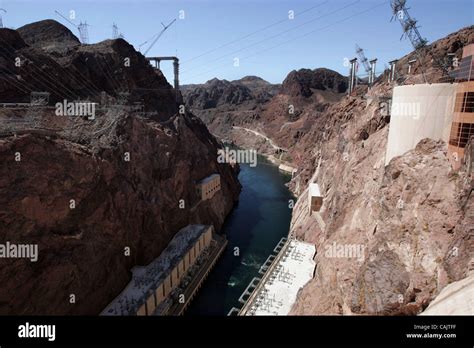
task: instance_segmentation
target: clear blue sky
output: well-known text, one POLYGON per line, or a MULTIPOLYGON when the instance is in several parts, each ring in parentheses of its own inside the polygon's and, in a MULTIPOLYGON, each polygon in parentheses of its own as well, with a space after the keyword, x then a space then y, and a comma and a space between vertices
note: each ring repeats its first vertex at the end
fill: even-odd
MULTIPOLYGON (((4 25, 12 28, 43 19, 52 18, 64 23, 53 11, 57 10, 66 15, 73 9, 76 13, 76 22, 87 20, 91 44, 112 36, 112 22, 117 23, 126 40, 137 47, 162 29, 160 22, 167 23, 174 18, 178 18, 152 49, 148 55, 177 55, 181 62, 181 84, 201 83, 215 77, 233 80, 248 75, 256 75, 274 83, 280 83, 292 69, 326 67, 347 75, 348 69, 344 64, 344 58, 355 57, 355 43, 364 48, 368 58, 378 58, 378 70, 382 69, 387 62, 411 51, 409 40, 399 40, 402 32, 399 22, 390 22, 391 12, 389 1, 377 0, 161 0, 40 0, 0 0, 0 8, 4 8, 9 12, 3 15, 4 25), (295 18, 290 20, 287 13, 294 10, 295 18), (234 58, 239 58, 240 66, 234 67, 234 58), (179 20, 180 10, 184 10, 185 18, 179 20), (319 4, 321 6, 302 12, 319 4)), ((410 14, 418 20, 422 35, 432 41, 474 23, 474 0, 407 0, 410 14)), ((171 63, 164 62, 162 68, 169 81, 173 81, 171 63)))

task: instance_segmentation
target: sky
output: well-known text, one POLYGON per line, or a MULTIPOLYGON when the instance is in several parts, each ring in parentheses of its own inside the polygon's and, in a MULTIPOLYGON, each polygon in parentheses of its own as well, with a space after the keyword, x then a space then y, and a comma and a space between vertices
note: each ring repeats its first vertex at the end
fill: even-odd
MULTIPOLYGON (((1 12, 4 26, 15 29, 26 24, 45 19, 54 19, 64 24, 78 36, 77 29, 54 13, 55 9, 67 16, 74 10, 76 24, 87 20, 90 43, 98 42, 112 37, 112 26, 115 22, 127 41, 143 52, 148 48, 154 36, 162 30, 162 24, 177 19, 150 50, 147 56, 177 56, 180 60, 180 84, 202 83, 213 78, 232 80, 255 74, 272 83, 281 83, 290 71, 305 68, 313 69, 321 67, 332 69, 347 76, 348 72, 347 60, 355 57, 355 45, 362 47, 368 59, 378 58, 377 70, 381 72, 390 60, 400 57, 413 50, 408 39, 401 39, 402 29, 399 22, 391 21, 392 13, 389 0, 129 0, 0 0, 0 8, 4 8, 8 13, 1 12)), ((407 0, 410 15, 418 20, 420 34, 431 42, 474 23, 474 0, 407 0)), ((162 69, 169 82, 173 81, 172 62, 162 62, 162 69)))

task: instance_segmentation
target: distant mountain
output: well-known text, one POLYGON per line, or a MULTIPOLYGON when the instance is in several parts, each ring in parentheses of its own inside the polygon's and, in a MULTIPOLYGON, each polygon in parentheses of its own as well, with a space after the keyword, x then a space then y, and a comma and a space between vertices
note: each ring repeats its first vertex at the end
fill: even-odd
POLYGON ((325 91, 328 90, 337 93, 344 93, 347 89, 348 85, 346 77, 332 70, 324 68, 319 68, 314 70, 306 69, 301 69, 297 71, 295 70, 289 73, 283 82, 281 93, 293 96, 298 96, 309 97, 313 94, 313 90, 321 90, 325 91))
MULTIPOLYGON (((347 88, 347 78, 333 70, 322 68, 312 69, 303 69, 291 71, 284 80, 282 84, 272 84, 257 76, 246 76, 240 79, 232 81, 212 79, 201 85, 192 85, 184 86, 182 90, 184 99, 188 107, 206 123, 212 133, 225 139, 233 139, 242 146, 247 139, 234 139, 242 137, 247 138, 247 134, 240 132, 236 134, 234 126, 252 129, 258 129, 280 142, 280 146, 287 147, 293 145, 306 130, 308 125, 308 120, 319 112, 323 111, 327 106, 341 99, 347 88), (305 108, 311 105, 312 112, 304 112, 305 108), (279 132, 282 127, 286 128, 286 132, 279 132), (288 110, 291 104, 292 111, 288 110)), ((267 149, 267 145, 261 145, 267 149)))
POLYGON ((256 76, 247 76, 241 79, 232 81, 222 80, 215 78, 210 80, 203 84, 199 84, 185 85, 180 88, 187 105, 193 109, 203 110, 223 106, 233 106, 242 104, 246 102, 250 102, 263 103, 271 99, 271 97, 277 93, 280 85, 274 85, 256 76))

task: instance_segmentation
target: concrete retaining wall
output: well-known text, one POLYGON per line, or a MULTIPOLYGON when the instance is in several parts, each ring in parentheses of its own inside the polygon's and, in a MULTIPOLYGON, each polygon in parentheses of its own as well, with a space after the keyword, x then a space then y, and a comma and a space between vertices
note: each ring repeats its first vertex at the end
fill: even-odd
POLYGON ((447 144, 449 137, 454 108, 454 100, 456 84, 441 83, 439 84, 423 84, 394 87, 391 108, 391 118, 389 128, 389 133, 385 161, 386 166, 392 158, 399 156, 415 148, 419 141, 425 138, 430 138, 436 140, 444 140, 447 144))

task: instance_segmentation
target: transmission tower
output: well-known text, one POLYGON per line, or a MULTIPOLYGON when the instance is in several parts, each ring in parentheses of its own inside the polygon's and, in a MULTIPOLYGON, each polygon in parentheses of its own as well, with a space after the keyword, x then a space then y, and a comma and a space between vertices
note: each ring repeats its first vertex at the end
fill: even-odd
POLYGON ((123 34, 119 32, 119 30, 118 26, 114 23, 113 24, 112 29, 113 33, 112 31, 112 37, 113 39, 124 38, 124 36, 123 34))
POLYGON ((81 24, 77 25, 59 12, 55 10, 55 13, 62 17, 64 19, 72 25, 78 29, 81 42, 88 45, 89 41, 88 31, 87 27, 90 26, 86 23, 88 22, 81 22, 79 23, 81 24))
POLYGON ((112 38, 114 39, 118 38, 118 27, 114 22, 112 28, 113 33, 112 34, 112 38))
POLYGON ((418 30, 417 24, 417 20, 411 17, 408 12, 408 8, 406 6, 406 0, 391 0, 391 6, 393 11, 393 15, 392 19, 397 18, 401 25, 404 32, 401 38, 408 37, 414 48, 417 49, 424 47, 428 41, 422 37, 418 30))
POLYGON ((80 35, 80 39, 82 43, 87 44, 89 43, 88 26, 87 22, 80 22, 78 28, 80 35))
MULTIPOLYGON (((0 16, 0 28, 3 28, 3 23, 1 13, 0 16)), ((0 8, 0 12, 1 11, 5 13, 8 11, 4 10, 6 9, 0 8)))
MULTIPOLYGON (((392 20, 397 17, 402 27, 404 33, 401 38, 408 37, 412 45, 415 49, 418 58, 421 58, 420 50, 427 45, 428 40, 422 37, 418 29, 417 20, 411 17, 406 6, 406 0, 391 0, 391 5, 393 12, 392 20)), ((447 65, 437 57, 431 52, 430 53, 433 59, 442 70, 445 75, 449 74, 447 65)), ((424 77, 424 73, 422 70, 423 75, 424 77)))

